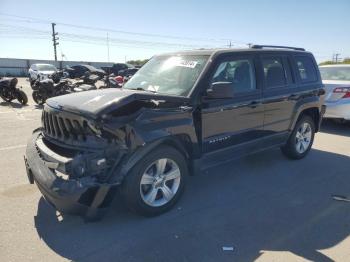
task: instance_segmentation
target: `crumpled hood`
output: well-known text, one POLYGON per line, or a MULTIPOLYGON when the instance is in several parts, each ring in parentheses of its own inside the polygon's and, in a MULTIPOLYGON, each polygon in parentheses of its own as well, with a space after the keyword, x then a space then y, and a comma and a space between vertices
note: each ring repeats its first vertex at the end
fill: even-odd
POLYGON ((46 104, 51 107, 56 109, 75 113, 88 115, 89 117, 96 118, 104 114, 106 114, 127 104, 138 100, 149 101, 166 101, 170 100, 173 102, 177 101, 182 103, 188 100, 187 98, 181 97, 166 96, 144 91, 112 88, 106 89, 88 91, 70 94, 51 98, 46 101, 46 104))

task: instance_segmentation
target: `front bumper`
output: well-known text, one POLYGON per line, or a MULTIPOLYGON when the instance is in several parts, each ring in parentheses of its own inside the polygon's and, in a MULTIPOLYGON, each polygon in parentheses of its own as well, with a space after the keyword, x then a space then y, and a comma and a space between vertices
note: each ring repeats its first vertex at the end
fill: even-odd
POLYGON ((350 120, 350 98, 346 98, 344 99, 340 99, 339 101, 335 102, 326 102, 327 109, 325 114, 324 117, 327 118, 337 118, 341 119, 350 120))
POLYGON ((65 178, 59 175, 58 170, 63 170, 67 163, 71 162, 71 159, 53 152, 42 144, 42 136, 40 131, 35 131, 27 145, 25 160, 28 178, 30 183, 35 182, 46 200, 58 210, 64 213, 83 215, 89 217, 94 217, 100 215, 110 203, 118 184, 111 184, 98 182, 94 176, 88 176, 75 179, 65 178))

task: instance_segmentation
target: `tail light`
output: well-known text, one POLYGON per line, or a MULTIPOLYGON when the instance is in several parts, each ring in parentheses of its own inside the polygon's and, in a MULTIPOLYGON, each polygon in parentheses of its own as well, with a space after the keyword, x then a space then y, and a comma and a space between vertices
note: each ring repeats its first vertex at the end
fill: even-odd
POLYGON ((341 97, 344 98, 350 98, 350 87, 338 87, 334 89, 333 92, 334 93, 341 94, 345 94, 341 97))

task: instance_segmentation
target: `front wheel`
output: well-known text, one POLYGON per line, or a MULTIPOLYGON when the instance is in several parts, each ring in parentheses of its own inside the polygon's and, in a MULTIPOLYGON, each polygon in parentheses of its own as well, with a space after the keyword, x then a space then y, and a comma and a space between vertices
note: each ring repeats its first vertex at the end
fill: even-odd
POLYGON ((186 161, 181 153, 172 147, 166 146, 162 146, 149 153, 133 167, 126 177, 122 187, 122 194, 128 208, 144 216, 154 216, 159 215, 167 211, 173 207, 179 199, 183 191, 188 171, 186 161))
POLYGON ((312 118, 306 115, 305 115, 296 123, 295 127, 288 140, 286 144, 281 149, 284 154, 288 157, 292 159, 300 159, 306 156, 310 150, 312 146, 314 138, 315 130, 315 124, 312 118))
POLYGON ((28 102, 28 98, 24 91, 20 90, 17 90, 16 94, 17 98, 17 99, 22 105, 26 105, 28 102))
POLYGON ((10 102, 14 99, 12 97, 8 97, 4 95, 1 95, 1 97, 4 101, 9 102, 10 102))
POLYGON ((47 99, 45 95, 42 94, 38 91, 34 91, 32 94, 33 99, 35 102, 36 103, 39 105, 43 105, 46 101, 46 99, 47 99))
POLYGON ((30 86, 33 87, 35 83, 37 80, 36 80, 29 78, 30 86))

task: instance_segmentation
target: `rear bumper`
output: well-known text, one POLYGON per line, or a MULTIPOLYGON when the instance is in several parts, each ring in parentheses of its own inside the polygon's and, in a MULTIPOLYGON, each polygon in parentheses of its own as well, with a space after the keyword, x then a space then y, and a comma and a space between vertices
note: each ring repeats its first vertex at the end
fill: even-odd
POLYGON ((64 213, 82 215, 90 217, 94 217, 102 212, 110 204, 117 185, 104 184, 98 183, 95 178, 90 176, 77 179, 65 179, 57 175, 57 170, 62 168, 67 160, 64 156, 60 156, 54 152, 45 150, 45 153, 40 146, 41 136, 41 132, 37 130, 33 135, 28 143, 26 151, 25 161, 29 182, 36 184, 44 197, 48 202, 58 210, 64 213))
POLYGON ((326 118, 338 118, 348 120, 350 120, 350 98, 345 98, 347 99, 341 99, 340 101, 334 102, 326 102, 325 104, 327 108, 327 109, 324 116, 326 118))

